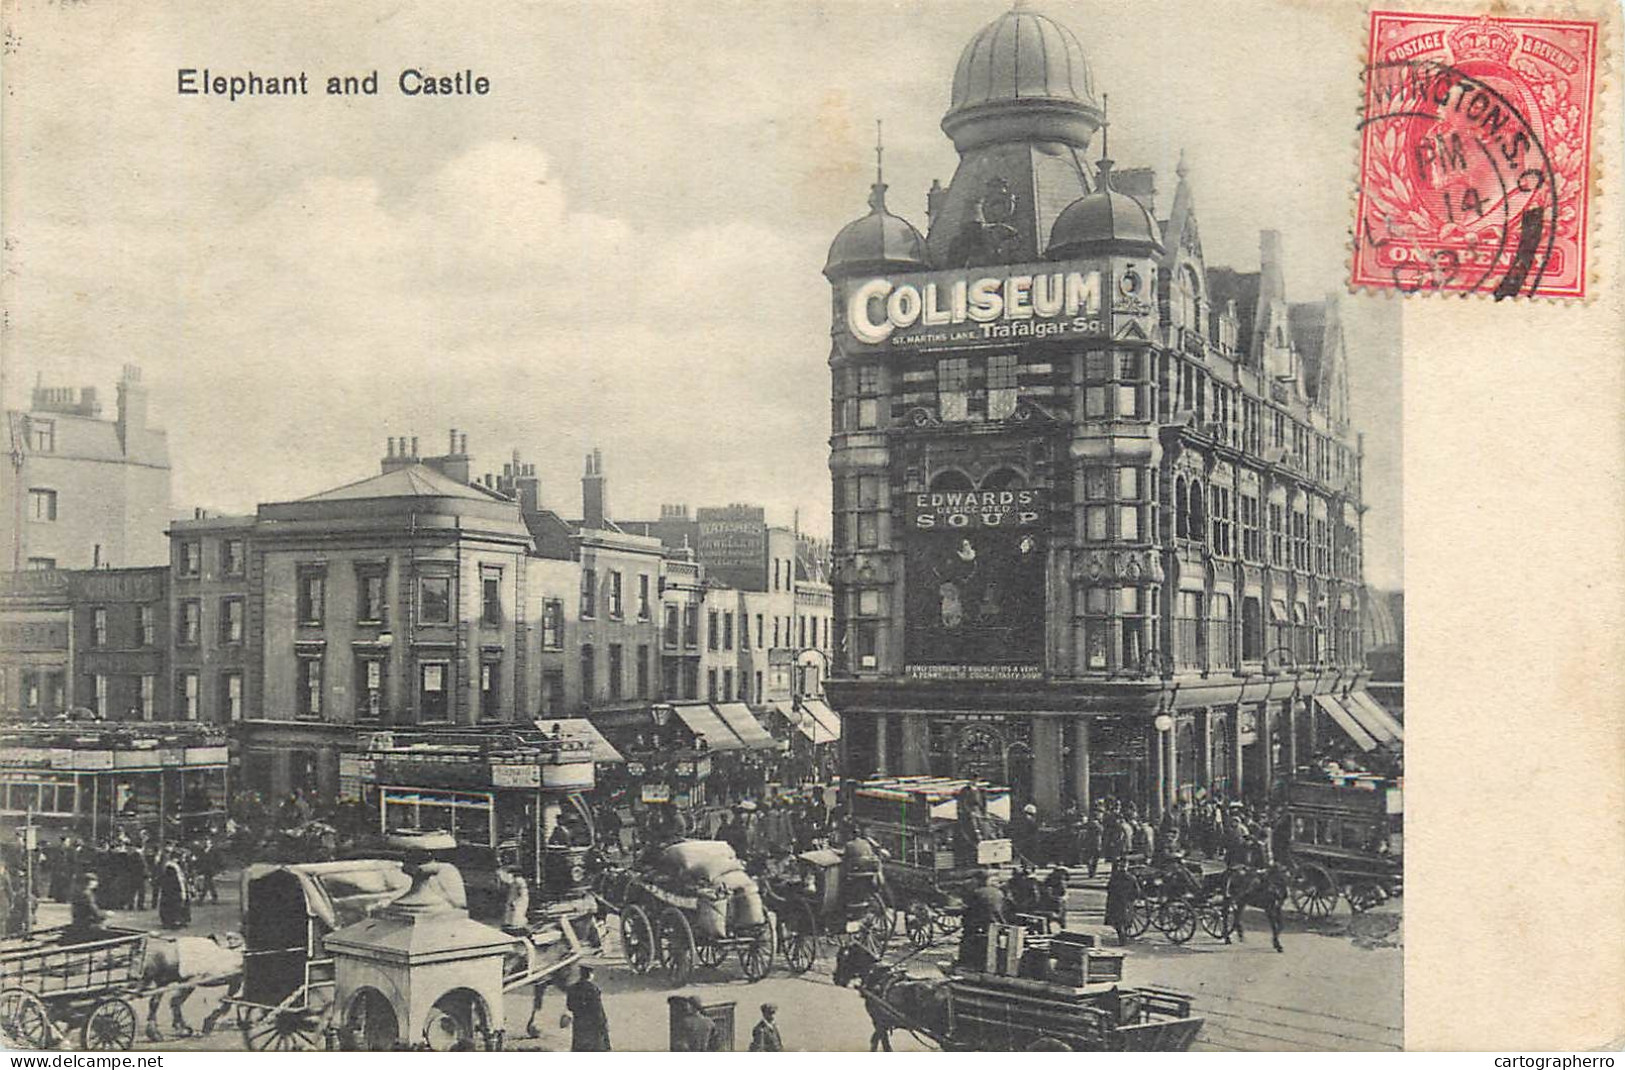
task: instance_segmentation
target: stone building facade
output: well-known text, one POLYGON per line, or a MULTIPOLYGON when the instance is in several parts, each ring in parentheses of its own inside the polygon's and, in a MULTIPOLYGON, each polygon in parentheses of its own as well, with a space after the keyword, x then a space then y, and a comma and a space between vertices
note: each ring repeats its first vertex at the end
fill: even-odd
POLYGON ((1019 5, 980 31, 961 53, 943 126, 961 157, 951 184, 931 188, 924 235, 889 208, 879 174, 865 215, 838 233, 824 270, 832 286, 832 450, 836 668, 826 690, 843 719, 846 772, 976 776, 1006 783, 1048 812, 1113 796, 1155 811, 1196 796, 1263 796, 1320 750, 1348 742, 1336 735, 1365 679, 1360 642, 1362 504, 1359 437, 1348 421, 1345 341, 1335 302, 1289 303, 1278 235, 1263 233, 1257 271, 1209 267, 1202 254, 1192 180, 1182 163, 1168 213, 1160 215, 1150 169, 1116 170, 1106 154, 1103 100, 1079 40, 1063 24, 1019 5))

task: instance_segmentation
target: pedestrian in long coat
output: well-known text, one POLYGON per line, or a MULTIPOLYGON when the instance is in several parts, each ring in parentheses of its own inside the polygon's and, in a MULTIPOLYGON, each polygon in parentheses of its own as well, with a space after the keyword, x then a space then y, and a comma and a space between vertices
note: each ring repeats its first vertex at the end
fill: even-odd
POLYGON ((1102 825, 1092 813, 1086 820, 1080 836, 1079 861, 1086 866, 1090 879, 1095 877, 1102 850, 1102 825))
POLYGON ((190 924, 191 918, 190 896, 186 877, 178 857, 171 851, 164 851, 156 882, 156 901, 160 923, 166 928, 180 928, 190 924))
POLYGON ((762 1019, 754 1026, 749 1050, 755 1052, 780 1052, 784 1050, 780 1031, 775 1019, 777 1007, 774 1003, 763 1003, 760 1008, 762 1019))
POLYGON ((681 1002, 681 1011, 672 1038, 672 1050, 679 1052, 702 1052, 719 1050, 720 1044, 720 1032, 715 1024, 704 1014, 698 999, 692 997, 674 996, 669 1000, 681 1002))
POLYGON ((1107 887, 1107 897, 1105 915, 1107 924, 1116 930, 1121 944, 1128 941, 1128 930, 1132 924, 1132 911, 1137 889, 1135 882, 1129 875, 1126 867, 1114 865, 1107 887))
POLYGON ((566 989, 567 996, 566 1005, 572 1032, 572 1051, 611 1051, 607 1018, 602 1001, 602 992, 592 980, 593 972, 591 966, 580 966, 578 970, 577 980, 566 989))

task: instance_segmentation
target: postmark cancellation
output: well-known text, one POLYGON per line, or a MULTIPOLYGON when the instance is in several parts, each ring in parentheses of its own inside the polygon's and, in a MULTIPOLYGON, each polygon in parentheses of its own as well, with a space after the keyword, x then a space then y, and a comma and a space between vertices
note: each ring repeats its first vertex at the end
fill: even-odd
POLYGON ((1593 21, 1374 11, 1371 16, 1363 101, 1350 285, 1410 294, 1430 291, 1510 297, 1585 298, 1587 244, 1599 26, 1593 21))

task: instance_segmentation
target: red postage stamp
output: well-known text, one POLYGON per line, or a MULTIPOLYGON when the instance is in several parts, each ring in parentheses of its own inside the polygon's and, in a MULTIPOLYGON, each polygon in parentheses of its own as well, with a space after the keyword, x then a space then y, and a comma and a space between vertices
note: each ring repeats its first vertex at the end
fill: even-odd
POLYGON ((1350 284, 1410 293, 1429 291, 1490 294, 1496 297, 1585 297, 1589 180, 1598 39, 1597 22, 1511 17, 1477 17, 1376 11, 1371 16, 1350 284))

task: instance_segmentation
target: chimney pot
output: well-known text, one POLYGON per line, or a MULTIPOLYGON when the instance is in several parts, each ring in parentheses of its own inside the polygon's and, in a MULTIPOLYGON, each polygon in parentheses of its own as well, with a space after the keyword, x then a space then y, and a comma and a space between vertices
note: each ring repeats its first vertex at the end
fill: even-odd
POLYGON ((468 451, 468 437, 466 432, 460 435, 459 440, 459 453, 466 455, 468 451))
POLYGON ((411 443, 411 455, 415 460, 419 455, 419 438, 416 436, 412 436, 411 443))

